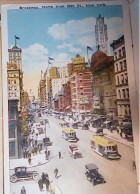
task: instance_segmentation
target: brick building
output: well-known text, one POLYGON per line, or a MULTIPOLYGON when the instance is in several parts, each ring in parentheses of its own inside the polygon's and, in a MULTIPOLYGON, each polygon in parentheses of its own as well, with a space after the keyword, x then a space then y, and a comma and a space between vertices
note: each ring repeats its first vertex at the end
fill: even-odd
POLYGON ((87 65, 86 61, 85 63, 85 58, 80 56, 81 55, 75 55, 77 56, 73 59, 72 60, 73 68, 71 68, 72 70, 70 77, 71 98, 72 108, 72 112, 78 114, 83 113, 87 113, 92 112, 93 106, 93 98, 92 75, 91 71, 86 67, 87 65))

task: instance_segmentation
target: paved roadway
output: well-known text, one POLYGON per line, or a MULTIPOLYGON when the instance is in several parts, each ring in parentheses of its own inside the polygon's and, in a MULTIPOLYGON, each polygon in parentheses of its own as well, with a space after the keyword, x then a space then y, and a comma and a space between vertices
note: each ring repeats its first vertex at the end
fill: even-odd
MULTIPOLYGON (((83 158, 75 159, 69 156, 68 148, 70 143, 63 139, 61 134, 62 129, 58 126, 59 120, 53 117, 49 117, 50 127, 51 128, 47 128, 47 134, 50 138, 53 143, 53 146, 49 147, 51 154, 51 161, 45 165, 39 166, 35 168, 31 168, 30 170, 36 170, 40 173, 40 177, 42 172, 47 172, 49 175, 51 181, 52 179, 52 183, 60 188, 63 194, 93 194, 91 193, 100 194, 137 194, 136 175, 132 168, 132 162, 134 158, 134 150, 131 148, 123 144, 117 142, 119 153, 122 155, 121 160, 117 161, 113 161, 107 160, 91 150, 90 145, 90 138, 94 132, 87 130, 76 129, 77 136, 79 140, 77 144, 81 153, 82 151, 83 158), (101 173, 106 181, 106 184, 99 184, 93 187, 92 183, 87 180, 85 174, 85 164, 89 163, 95 163, 99 168, 99 173, 101 173), (54 178, 54 170, 56 166, 58 168, 60 177, 57 179, 54 178), (62 159, 59 159, 58 154, 60 150, 62 154, 62 159)), ((23 183, 19 182, 21 183, 11 184, 11 190, 15 191, 16 186, 22 188, 23 183)), ((32 182, 27 180, 24 184, 25 188, 32 182)), ((32 183, 33 185, 37 185, 37 183, 32 183)))

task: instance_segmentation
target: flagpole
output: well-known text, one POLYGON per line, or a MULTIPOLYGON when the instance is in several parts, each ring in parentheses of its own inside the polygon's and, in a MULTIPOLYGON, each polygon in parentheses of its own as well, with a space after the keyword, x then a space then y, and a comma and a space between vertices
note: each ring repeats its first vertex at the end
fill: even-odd
POLYGON ((15 47, 16 45, 16 35, 15 37, 15 47))

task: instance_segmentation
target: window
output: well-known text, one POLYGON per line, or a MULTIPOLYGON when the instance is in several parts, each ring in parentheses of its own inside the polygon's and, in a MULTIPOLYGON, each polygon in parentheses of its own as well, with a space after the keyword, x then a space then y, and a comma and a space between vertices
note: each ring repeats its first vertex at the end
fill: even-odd
POLYGON ((16 84, 16 80, 14 80, 14 84, 16 84))
POLYGON ((120 66, 121 72, 123 70, 123 66, 122 62, 120 62, 120 66))
POLYGON ((9 155, 10 157, 15 156, 15 142, 13 141, 11 142, 9 142, 9 155))
POLYGON ((125 89, 122 89, 124 99, 125 97, 126 99, 125 89))
POLYGON ((127 97, 128 99, 129 97, 129 88, 126 89, 127 97))
POLYGON ((117 52, 115 52, 115 61, 117 58, 117 52))
POLYGON ((16 133, 15 135, 16 128, 16 125, 14 124, 12 125, 10 125, 9 128, 9 138, 15 138, 16 133))
POLYGON ((124 75, 122 73, 121 78, 121 82, 123 85, 124 81, 124 75))
POLYGON ((117 85, 121 84, 120 83, 119 80, 119 76, 117 76, 117 85))
POLYGON ((124 69, 127 70, 127 65, 126 60, 122 61, 124 62, 124 69))
POLYGON ((122 99, 121 98, 121 92, 122 91, 118 90, 118 98, 122 99))
POLYGON ((116 72, 118 72, 118 64, 116 64, 116 72))
POLYGON ((128 83, 128 77, 126 72, 125 75, 125 83, 128 83))
POLYGON ((122 49, 123 56, 125 56, 126 55, 125 48, 124 46, 122 49))
POLYGON ((120 48, 119 53, 119 58, 121 58, 122 57, 121 50, 120 48))
POLYGON ((86 107, 82 106, 82 110, 84 110, 84 108, 86 107))
POLYGON ((81 94, 82 95, 84 95, 82 91, 81 94))

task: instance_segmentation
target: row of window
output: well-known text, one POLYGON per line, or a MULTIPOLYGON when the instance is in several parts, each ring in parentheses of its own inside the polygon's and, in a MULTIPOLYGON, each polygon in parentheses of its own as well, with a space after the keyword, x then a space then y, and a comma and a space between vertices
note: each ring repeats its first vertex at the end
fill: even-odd
POLYGON ((8 73, 8 77, 18 77, 18 74, 16 73, 8 73))
POLYGON ((127 115, 130 116, 131 114, 130 105, 118 105, 118 115, 121 116, 127 115))
POLYGON ((17 80, 8 80, 8 84, 16 84, 17 82, 17 80))
POLYGON ((8 89, 9 91, 12 90, 14 91, 17 90, 17 86, 12 86, 10 87, 9 85, 8 89))
POLYGON ((119 72, 125 70, 127 70, 127 65, 126 60, 122 60, 124 61, 120 61, 120 62, 115 64, 115 72, 119 72))
POLYGON ((116 60, 124 56, 126 56, 125 47, 123 47, 114 53, 115 55, 115 60, 116 60))
POLYGON ((129 88, 125 88, 127 89, 118 89, 117 92, 117 99, 128 99, 129 97, 129 88))
POLYGON ((125 74, 121 74, 121 75, 116 77, 116 85, 128 83, 128 77, 127 73, 123 73, 125 74))
POLYGON ((9 98, 12 97, 18 97, 17 93, 15 92, 11 92, 8 94, 9 98))

